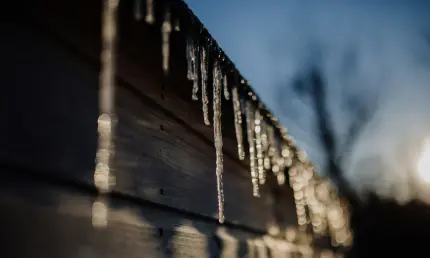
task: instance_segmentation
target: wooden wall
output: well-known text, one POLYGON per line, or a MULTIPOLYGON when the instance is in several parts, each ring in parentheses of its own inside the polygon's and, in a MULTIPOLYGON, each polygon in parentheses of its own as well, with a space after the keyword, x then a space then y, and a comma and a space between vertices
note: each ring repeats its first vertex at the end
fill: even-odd
MULTIPOLYGON (((288 257, 296 253, 297 247, 282 240, 282 235, 268 237, 268 226, 275 225, 282 230, 296 224, 294 204, 289 187, 275 188, 274 183, 262 188, 262 198, 254 198, 247 163, 237 160, 232 111, 223 113, 224 146, 225 225, 217 224, 217 199, 215 169, 215 154, 212 128, 204 125, 200 102, 191 102, 191 84, 186 78, 184 32, 172 34, 172 52, 169 77, 162 74, 160 34, 157 26, 151 27, 133 19, 132 0, 120 5, 116 101, 118 121, 115 143, 114 172, 117 184, 109 198, 109 224, 106 230, 94 229, 91 224, 91 208, 95 198, 93 176, 97 137, 99 56, 100 52, 100 2, 79 0, 73 2, 45 0, 12 9, 7 21, 0 25, 3 35, 0 45, 2 84, 0 91, 0 116, 2 120, 0 128, 0 190, 2 257, 256 257, 288 257)), ((225 110, 231 110, 231 104, 222 102, 225 110)))

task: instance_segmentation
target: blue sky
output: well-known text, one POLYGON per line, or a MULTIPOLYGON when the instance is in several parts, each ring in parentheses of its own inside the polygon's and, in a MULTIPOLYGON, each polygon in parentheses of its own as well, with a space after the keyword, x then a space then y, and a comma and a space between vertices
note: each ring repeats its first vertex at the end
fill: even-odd
POLYGON ((371 189, 383 196, 391 196, 401 201, 418 196, 412 165, 423 141, 430 136, 430 52, 430 1, 382 0, 376 1, 364 0, 360 1, 272 0, 259 1, 253 0, 188 0, 186 1, 244 75, 265 103, 283 123, 302 149, 307 152, 321 174, 327 174, 324 168, 327 161, 315 129, 315 115, 309 99, 297 95, 292 89, 295 80, 306 75, 310 67, 318 66, 326 83, 328 109, 338 145, 338 155, 345 156, 339 162, 348 181, 357 185, 358 190, 371 189), (347 140, 348 129, 360 118, 345 107, 350 99, 356 101, 355 106, 361 106, 373 118, 362 122, 365 126, 359 131, 357 140, 347 153, 343 145, 347 140), (409 150, 402 153, 398 150, 409 150))

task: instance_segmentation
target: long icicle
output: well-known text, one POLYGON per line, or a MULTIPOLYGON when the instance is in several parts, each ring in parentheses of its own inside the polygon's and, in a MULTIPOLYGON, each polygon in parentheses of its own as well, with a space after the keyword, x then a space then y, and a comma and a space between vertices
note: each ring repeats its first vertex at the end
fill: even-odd
POLYGON ((195 61, 195 57, 193 55, 196 53, 193 51, 194 47, 194 42, 192 37, 191 36, 187 36, 186 48, 187 68, 187 78, 188 80, 192 80, 194 79, 193 62, 195 61))
POLYGON ((266 180, 266 177, 264 167, 263 152, 262 143, 262 139, 261 134, 262 136, 261 118, 261 114, 257 107, 255 110, 254 122, 255 126, 255 137, 257 165, 258 174, 259 182, 260 184, 264 184, 266 180))
POLYGON ((153 24, 155 20, 154 15, 154 0, 146 0, 146 12, 145 21, 149 24, 153 24))
POLYGON ((172 31, 171 16, 169 8, 167 8, 165 14, 164 19, 161 30, 162 30, 162 56, 163 70, 165 75, 169 72, 169 68, 170 48, 170 35, 172 31))
POLYGON ((199 87, 198 89, 197 62, 197 58, 199 54, 199 49, 190 35, 187 40, 187 55, 188 67, 187 78, 192 81, 193 81, 192 96, 192 100, 198 100, 198 93, 199 87))
POLYGON ((272 167, 272 171, 276 174, 278 172, 279 168, 278 169, 275 155, 276 157, 276 142, 275 133, 273 127, 269 126, 267 128, 268 147, 268 153, 272 167))
POLYGON ((232 97, 234 113, 235 123, 235 131, 236 135, 237 143, 238 156, 240 160, 244 160, 245 158, 245 153, 243 144, 243 140, 242 119, 242 115, 237 85, 235 85, 232 90, 232 97))
POLYGON ((213 118, 214 138, 214 142, 216 153, 216 174, 217 180, 218 202, 218 219, 220 223, 224 223, 224 203, 223 180, 222 178, 223 174, 223 154, 222 150, 223 146, 222 132, 221 117, 221 73, 218 61, 215 59, 213 70, 213 118))
POLYGON ((271 165, 269 153, 269 146, 267 128, 268 126, 265 120, 263 118, 261 121, 261 125, 262 135, 261 135, 263 151, 264 155, 263 161, 264 167, 265 170, 269 170, 271 169, 271 165))
POLYGON ((112 141, 114 130, 114 113, 115 77, 115 55, 117 27, 116 21, 117 9, 120 0, 106 0, 103 2, 102 25, 102 40, 101 67, 99 97, 99 106, 98 131, 99 135, 98 140, 98 147, 96 157, 96 166, 94 174, 94 182, 99 194, 98 199, 93 205, 93 225, 97 227, 103 227, 107 226, 107 206, 105 198, 105 194, 109 192, 114 181, 113 177, 110 173, 110 160, 113 153, 113 146, 112 141))
POLYGON ((255 123, 254 116, 254 109, 253 105, 250 101, 246 101, 246 113, 247 131, 247 135, 249 146, 249 151, 250 167, 251 177, 253 188, 253 195, 257 197, 261 196, 260 195, 259 190, 259 181, 255 163, 256 159, 255 154, 255 147, 254 136, 255 126, 254 121, 255 123))
POLYGON ((202 105, 204 120, 205 125, 210 125, 209 116, 209 109, 208 107, 209 101, 207 89, 207 82, 208 78, 207 71, 208 67, 207 58, 207 54, 206 50, 202 45, 201 50, 201 70, 202 84, 201 88, 202 94, 202 105))

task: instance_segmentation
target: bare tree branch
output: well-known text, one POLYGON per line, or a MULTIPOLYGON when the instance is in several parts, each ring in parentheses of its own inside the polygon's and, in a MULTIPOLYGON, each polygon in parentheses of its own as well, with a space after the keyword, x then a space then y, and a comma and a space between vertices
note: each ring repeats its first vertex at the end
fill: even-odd
MULTIPOLYGON (((350 187, 342 175, 342 171, 337 161, 336 155, 338 150, 336 148, 336 140, 332 122, 328 110, 326 101, 327 97, 326 96, 327 90, 320 70, 316 66, 315 68, 310 69, 307 77, 295 81, 293 87, 296 92, 301 95, 306 95, 310 100, 313 105, 317 121, 316 121, 318 137, 325 152, 325 155, 327 159, 327 165, 326 169, 330 178, 337 186, 340 193, 350 200, 352 206, 357 206, 357 199, 350 187)), ((347 144, 352 144, 355 139, 360 127, 354 124, 350 129, 348 137, 347 144)), ((361 114, 360 110, 358 108, 356 113, 361 114)))

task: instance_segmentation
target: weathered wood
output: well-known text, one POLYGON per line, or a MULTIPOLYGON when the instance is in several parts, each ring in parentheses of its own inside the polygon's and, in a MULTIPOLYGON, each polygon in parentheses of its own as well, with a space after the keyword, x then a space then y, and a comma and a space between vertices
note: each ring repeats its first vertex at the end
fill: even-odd
MULTIPOLYGON (((0 48, 3 84, 8 87, 0 87, 0 115, 3 120, 0 129, 0 166, 19 166, 32 169, 40 176, 47 175, 93 189, 93 172, 97 138, 96 123, 98 112, 98 68, 100 27, 99 6, 93 2, 78 1, 73 5, 46 0, 33 2, 32 8, 22 10, 14 15, 14 19, 0 25, 5 39, 0 42, 0 48)), ((182 34, 173 37, 170 77, 164 78, 161 72, 160 42, 156 38, 157 32, 132 20, 129 6, 124 4, 121 8, 122 22, 120 28, 122 39, 119 43, 117 102, 118 124, 114 165, 117 184, 113 193, 134 200, 143 200, 173 208, 200 230, 198 219, 215 224, 217 205, 215 173, 215 156, 212 137, 212 128, 203 124, 200 103, 191 103, 191 85, 185 78, 185 63, 182 34), (193 214, 200 219, 187 218, 193 214)), ((262 190, 262 198, 254 198, 247 168, 237 160, 231 113, 225 112, 223 116, 224 127, 225 161, 226 231, 244 231, 244 239, 250 239, 249 232, 259 232, 259 237, 271 224, 283 229, 296 223, 295 209, 290 190, 286 187, 274 190, 272 180, 262 190)), ((224 245, 225 258, 244 244, 226 241, 224 245)), ((174 219, 175 227, 179 227, 185 219, 174 219)), ((225 110, 231 111, 230 102, 223 101, 225 110)), ((63 220, 52 214, 51 220, 63 220)), ((249 257, 265 257, 261 254, 253 256, 249 253, 249 257)), ((60 230, 51 225, 52 231, 60 230)))
POLYGON ((108 228, 99 229, 92 227, 92 205, 95 199, 93 195, 83 189, 67 187, 57 182, 47 183, 36 178, 26 177, 17 177, 20 173, 2 170, 0 174, 0 225, 2 229, 0 232, 2 257, 42 258, 59 257, 69 258, 78 257, 190 257, 202 258, 206 257, 233 258, 239 257, 266 258, 279 258, 290 257, 296 247, 280 241, 265 241, 262 235, 236 230, 232 230, 228 228, 166 210, 161 207, 156 207, 129 202, 115 197, 110 199, 109 206, 108 228))
MULTIPOLYGON (((137 90, 149 97, 159 105, 173 114, 195 131, 208 142, 213 142, 213 131, 211 126, 204 125, 201 105, 201 101, 191 102, 191 82, 186 79, 185 41, 187 26, 186 22, 181 23, 182 28, 180 32, 173 32, 171 37, 170 62, 170 70, 169 75, 165 77, 162 70, 161 45, 161 26, 164 7, 157 8, 156 24, 152 26, 145 26, 143 21, 135 21, 133 14, 133 1, 121 1, 118 18, 118 31, 119 35, 117 65, 117 75, 134 86, 137 90)), ((51 0, 44 0, 30 5, 29 12, 31 11, 34 22, 42 24, 49 30, 62 38, 95 65, 98 65, 100 49, 100 1, 94 1, 89 2, 82 0, 69 4, 67 2, 51 0)), ((232 105, 230 101, 222 101, 223 109, 230 112, 223 112, 224 146, 224 152, 231 157, 237 158, 236 142, 234 134, 232 105)), ((209 97, 211 98, 211 85, 209 85, 209 97)), ((165 1, 156 1, 157 5, 165 1)))
MULTIPOLYGON (((3 81, 9 87, 2 87, 0 96, 3 107, 0 111, 3 121, 0 138, 0 155, 2 162, 10 163, 49 171, 54 174, 92 186, 96 142, 97 98, 98 72, 96 68, 50 35, 31 27, 24 18, 13 26, 2 26, 2 30, 7 39, 1 42, 2 66, 5 67, 3 81)), ((199 137, 171 113, 126 82, 120 80, 118 84, 118 126, 116 142, 115 171, 117 182, 115 190, 124 194, 214 218, 217 210, 214 150, 212 144, 199 137)), ((247 170, 229 157, 225 157, 225 180, 226 214, 228 222, 249 227, 256 230, 265 231, 268 225, 276 222, 273 213, 275 206, 269 191, 263 189, 263 198, 252 198, 252 188, 247 170)), ((291 224, 295 222, 294 208, 290 202, 275 204, 289 210, 291 224)), ((141 77, 141 79, 151 81, 153 77, 141 77)))

